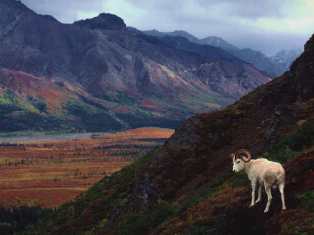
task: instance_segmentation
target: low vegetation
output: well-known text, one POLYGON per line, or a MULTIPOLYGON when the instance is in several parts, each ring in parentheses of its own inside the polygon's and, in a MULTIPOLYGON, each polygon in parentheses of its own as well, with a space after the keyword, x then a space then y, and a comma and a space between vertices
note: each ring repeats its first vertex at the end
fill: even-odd
MULTIPOLYGON (((131 196, 133 190, 137 188, 138 177, 151 161, 151 153, 111 176, 105 178, 98 183, 74 202, 63 206, 56 213, 51 215, 55 224, 62 224, 65 219, 76 226, 75 230, 83 233, 94 234, 102 233, 125 235, 123 234, 137 235, 153 233, 154 234, 184 234, 188 235, 195 234, 227 234, 231 232, 230 228, 256 234, 263 234, 263 224, 258 225, 259 213, 263 214, 263 206, 253 210, 248 209, 249 196, 248 181, 245 175, 223 174, 207 184, 203 184, 176 200, 168 200, 158 199, 155 203, 139 208, 133 205, 137 203, 131 196), (245 222, 253 225, 243 230, 244 224, 236 225, 234 218, 242 217, 245 222), (86 222, 87 217, 90 221, 86 222), (116 217, 112 217, 114 213, 116 217)), ((263 155, 285 163, 289 160, 294 160, 305 151, 310 151, 314 144, 314 126, 312 121, 308 121, 296 131, 286 136, 263 155), (287 156, 289 152, 293 153, 287 156)), ((290 234, 310 234, 303 231, 311 231, 311 219, 314 219, 312 208, 313 191, 305 191, 296 196, 299 206, 295 209, 288 210, 289 216, 287 220, 287 228, 283 227, 282 232, 290 230, 290 234), (300 227, 296 228, 291 218, 304 215, 308 217, 300 227)), ((40 233, 46 233, 45 226, 51 219, 47 216, 35 230, 40 233)), ((278 202, 275 195, 274 208, 278 202)), ((62 231, 54 227, 56 233, 62 231)), ((283 218, 288 214, 282 213, 283 218)))
POLYGON ((112 174, 160 144, 172 134, 172 130, 155 128, 142 128, 123 132, 92 135, 90 134, 69 134, 61 136, 56 135, 52 136, 38 136, 38 133, 32 133, 34 136, 12 138, 6 137, 0 138, 5 141, 16 141, 14 142, 4 142, 0 143, 0 169, 2 173, 0 177, 0 205, 13 206, 17 204, 33 202, 37 205, 45 207, 55 207, 71 200, 105 176, 112 174))
POLYGON ((16 207, 12 208, 13 207, 0 208, 0 233, 3 235, 15 234, 16 233, 23 232, 26 228, 32 224, 36 223, 41 218, 45 216, 52 211, 49 209, 44 209, 39 207, 33 206, 18 206, 20 207, 16 207))
POLYGON ((282 139, 279 143, 275 145, 267 152, 263 155, 267 158, 278 161, 283 163, 290 159, 291 159, 299 155, 306 150, 309 149, 314 146, 314 120, 310 120, 306 122, 303 125, 293 133, 282 139))
POLYGON ((314 190, 310 190, 312 191, 307 191, 302 194, 299 195, 298 198, 299 199, 302 206, 305 210, 308 210, 314 213, 314 190))

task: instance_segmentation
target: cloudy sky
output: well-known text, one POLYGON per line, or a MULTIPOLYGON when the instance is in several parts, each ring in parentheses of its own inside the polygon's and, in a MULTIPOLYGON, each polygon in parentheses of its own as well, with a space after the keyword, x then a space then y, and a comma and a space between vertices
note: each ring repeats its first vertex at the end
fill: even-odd
POLYGON ((106 12, 113 13, 123 18, 128 25, 142 30, 155 29, 162 31, 185 30, 199 37, 214 36, 219 36, 241 48, 248 47, 260 50, 270 55, 281 49, 303 48, 303 44, 314 32, 314 0, 52 0, 21 0, 28 6, 37 12, 43 14, 50 14, 62 22, 66 23, 70 23, 79 19, 93 17, 102 12, 106 12))

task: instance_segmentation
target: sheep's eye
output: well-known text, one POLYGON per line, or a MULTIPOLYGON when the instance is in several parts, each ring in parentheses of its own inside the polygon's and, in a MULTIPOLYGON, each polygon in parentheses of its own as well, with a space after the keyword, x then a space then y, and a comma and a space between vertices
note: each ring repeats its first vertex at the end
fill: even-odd
POLYGON ((240 160, 239 160, 235 163, 239 164, 240 162, 240 160))

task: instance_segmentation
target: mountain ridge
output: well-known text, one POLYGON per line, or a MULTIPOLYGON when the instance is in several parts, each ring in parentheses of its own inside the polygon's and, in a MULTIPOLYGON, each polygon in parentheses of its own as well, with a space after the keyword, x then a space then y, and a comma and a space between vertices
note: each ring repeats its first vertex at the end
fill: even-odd
MULTIPOLYGON (((79 95, 75 94, 70 98, 59 103, 59 114, 48 109, 48 114, 62 124, 62 128, 78 131, 88 131, 95 130, 96 126, 93 121, 99 125, 99 130, 109 130, 111 125, 114 129, 127 128, 151 125, 174 127, 183 119, 201 111, 214 110, 233 102, 241 96, 257 86, 269 81, 269 77, 224 51, 210 46, 199 48, 199 45, 185 43, 190 48, 181 48, 171 40, 160 40, 126 28, 124 21, 120 17, 109 14, 101 14, 97 17, 69 24, 62 24, 52 17, 39 15, 35 13, 20 2, 13 1, 0 1, 0 67, 10 70, 14 73, 24 72, 33 76, 65 83, 80 91, 79 95), (198 72, 203 66, 212 63, 221 71, 213 75, 203 70, 202 80, 197 76, 198 72), (206 83, 206 81, 215 79, 219 82, 206 83), (220 90, 223 85, 231 89, 220 90), (233 79, 223 79, 228 75, 233 79)), ((32 110, 19 108, 21 116, 34 116, 32 110)), ((34 113, 39 118, 47 121, 45 113, 34 113)), ((8 87, 3 88, 19 96, 18 91, 8 87)), ((17 126, 23 126, 19 117, 11 122, 17 122, 17 126)), ((4 111, 2 118, 7 119, 11 114, 4 111)), ((44 96, 34 97, 47 103, 44 96)), ((28 102, 28 107, 32 106, 28 100, 24 99, 23 103, 28 102)), ((39 129, 47 128, 39 125, 39 129)), ((23 130, 28 130, 25 124, 23 130)))
POLYGON ((216 36, 211 36, 200 39, 189 33, 185 31, 179 31, 181 30, 170 32, 160 32, 156 30, 148 30, 146 31, 142 31, 146 34, 158 37, 173 36, 178 36, 186 38, 192 42, 197 44, 208 45, 223 49, 232 55, 244 61, 253 65, 260 70, 268 74, 273 77, 278 76, 288 70, 291 64, 302 52, 298 50, 284 51, 284 50, 279 52, 275 55, 270 57, 265 55, 261 52, 249 48, 245 48, 241 49, 228 42, 221 38, 216 36))

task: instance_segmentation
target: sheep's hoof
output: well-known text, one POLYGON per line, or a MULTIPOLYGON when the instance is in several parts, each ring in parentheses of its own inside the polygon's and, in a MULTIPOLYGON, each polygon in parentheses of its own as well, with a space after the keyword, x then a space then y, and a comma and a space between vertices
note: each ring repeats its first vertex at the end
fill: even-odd
POLYGON ((264 213, 266 213, 270 210, 266 209, 265 208, 264 213))
POLYGON ((288 208, 284 207, 283 206, 282 210, 286 210, 288 208))
POLYGON ((255 201, 255 204, 259 203, 261 200, 259 199, 255 201))
POLYGON ((254 206, 256 204, 250 204, 249 207, 250 208, 254 206))

